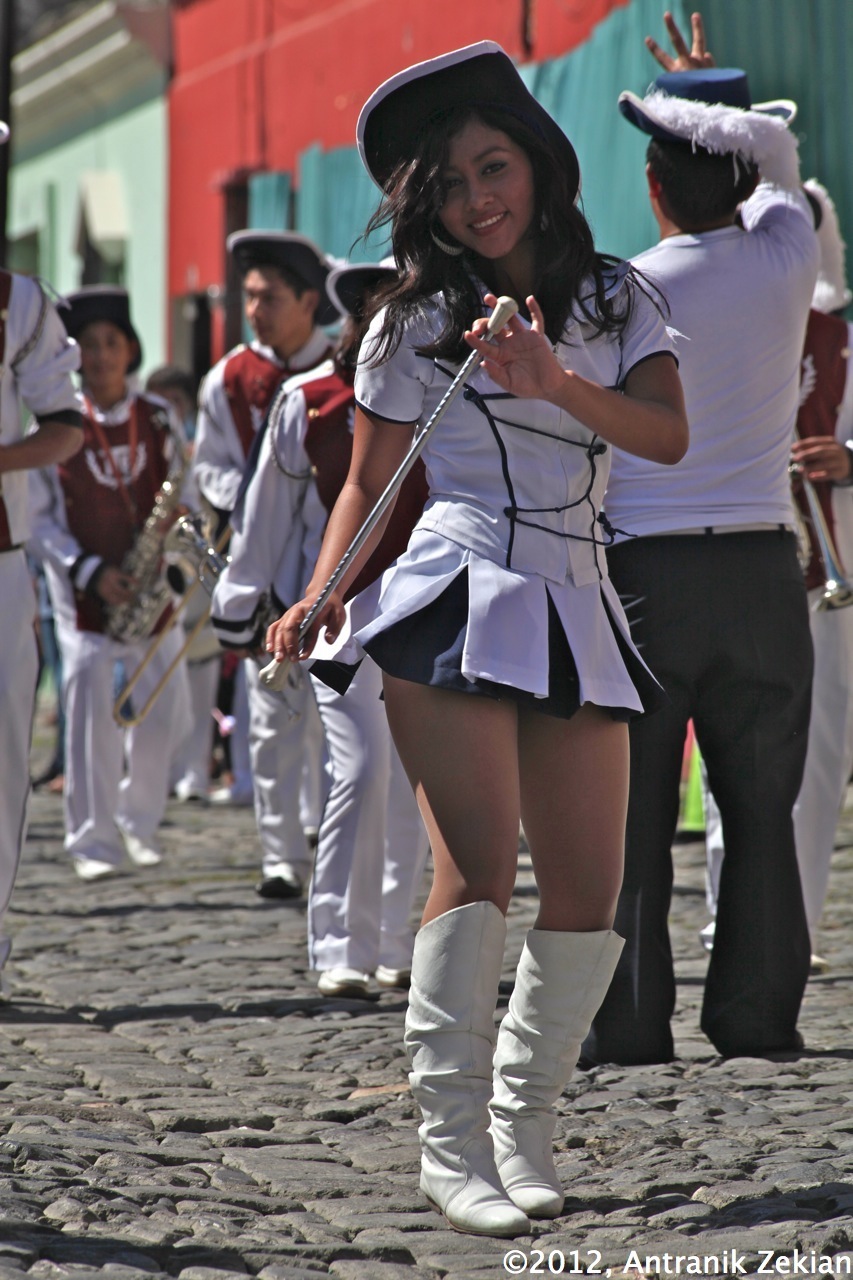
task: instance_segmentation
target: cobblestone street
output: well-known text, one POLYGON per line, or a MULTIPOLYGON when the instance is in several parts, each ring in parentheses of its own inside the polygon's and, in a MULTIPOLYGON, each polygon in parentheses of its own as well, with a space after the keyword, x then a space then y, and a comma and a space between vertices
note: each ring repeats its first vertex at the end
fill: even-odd
MULTIPOLYGON (((403 996, 385 991, 373 1003, 322 999, 307 968, 304 911, 299 905, 265 903, 254 892, 259 857, 251 812, 171 804, 162 836, 168 854, 162 865, 85 885, 74 876, 63 855, 61 800, 38 792, 33 798, 29 838, 9 920, 15 947, 8 971, 11 1002, 0 1010, 0 1280, 170 1275, 186 1280, 223 1280, 232 1274, 291 1280, 330 1276, 345 1280, 476 1280, 510 1274, 759 1274, 845 1274, 853 1254, 853 930, 853 819, 843 822, 821 949, 831 968, 810 981, 801 1021, 808 1051, 778 1060, 719 1060, 697 1028, 705 959, 697 934, 705 921, 702 844, 678 846, 673 928, 678 977, 677 1062, 667 1067, 603 1068, 575 1078, 560 1103, 558 1162, 569 1195, 561 1219, 535 1225, 536 1237, 510 1242, 457 1235, 426 1205, 417 1189, 417 1124, 402 1052, 403 996)), ((529 864, 523 858, 511 918, 501 1005, 536 903, 529 864)))

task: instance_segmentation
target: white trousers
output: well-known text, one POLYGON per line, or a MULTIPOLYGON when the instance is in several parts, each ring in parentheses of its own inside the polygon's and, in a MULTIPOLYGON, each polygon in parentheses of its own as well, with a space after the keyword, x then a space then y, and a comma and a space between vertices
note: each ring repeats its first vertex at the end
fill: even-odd
MULTIPOLYGON (((793 812, 796 849, 806 914, 813 944, 827 894, 835 834, 853 764, 853 607, 830 611, 811 611, 810 625, 814 648, 814 676, 807 752, 803 780, 793 812)), ((706 784, 705 795, 707 863, 707 898, 711 914, 715 914, 720 872, 725 850, 719 812, 706 784)), ((809 592, 810 606, 820 599, 822 589, 809 592)))
MULTIPOLYGON (((113 720, 115 665, 120 659, 131 677, 149 646, 149 642, 122 644, 102 635, 78 630, 67 618, 57 613, 57 631, 63 662, 63 686, 66 703, 65 848, 71 856, 83 856, 119 865, 124 851, 116 825, 145 842, 152 838, 162 818, 168 795, 170 763, 189 727, 190 699, 185 664, 182 660, 142 723, 124 731, 113 720)), ((141 707, 184 642, 180 629, 175 627, 166 637, 134 691, 133 704, 141 707)))
POLYGON ((220 657, 216 656, 200 662, 188 662, 186 668, 190 702, 190 716, 189 731, 178 749, 170 771, 172 785, 182 780, 188 786, 206 793, 210 779, 210 765, 213 741, 214 721, 212 712, 216 702, 221 663, 220 657))
POLYGON ((38 657, 34 626, 36 611, 35 593, 23 549, 0 553, 0 718, 0 760, 2 764, 0 792, 0 969, 9 954, 10 942, 3 932, 3 917, 12 893, 25 833, 27 800, 29 792, 29 759, 38 665, 38 657))
POLYGON ((345 696, 338 695, 318 679, 311 677, 329 752, 330 787, 322 818, 308 905, 309 962, 316 971, 343 965, 371 973, 379 963, 396 968, 410 967, 414 936, 409 917, 423 873, 429 845, 413 794, 391 741, 381 695, 381 671, 368 657, 361 664, 345 696))
POLYGON ((262 868, 264 879, 275 876, 277 867, 284 862, 307 881, 311 867, 311 854, 303 827, 310 825, 308 807, 303 797, 303 778, 309 775, 315 779, 321 771, 320 764, 306 765, 306 761, 317 761, 323 752, 322 731, 312 690, 305 674, 300 672, 297 687, 282 694, 269 691, 261 684, 259 664, 251 659, 244 663, 249 703, 249 741, 256 822, 262 849, 262 868))

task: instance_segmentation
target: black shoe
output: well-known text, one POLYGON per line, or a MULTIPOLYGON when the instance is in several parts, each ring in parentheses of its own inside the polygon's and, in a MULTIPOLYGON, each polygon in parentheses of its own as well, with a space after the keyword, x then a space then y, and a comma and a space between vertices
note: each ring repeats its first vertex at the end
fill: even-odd
POLYGON ((278 875, 263 880, 255 886, 258 895, 267 900, 290 900, 301 897, 303 892, 302 881, 297 877, 291 879, 282 875, 278 875))
POLYGON ((63 766, 55 760, 51 764, 38 775, 31 779, 31 788, 36 789, 49 783, 63 774, 63 766))

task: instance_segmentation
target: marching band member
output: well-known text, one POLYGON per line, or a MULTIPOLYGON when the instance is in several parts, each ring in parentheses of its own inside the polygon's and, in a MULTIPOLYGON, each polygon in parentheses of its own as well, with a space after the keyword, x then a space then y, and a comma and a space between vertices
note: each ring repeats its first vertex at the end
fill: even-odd
MULTIPOLYGON (((123 566, 144 540, 146 524, 164 480, 184 475, 183 443, 177 421, 166 402, 138 391, 129 377, 141 364, 141 344, 132 323, 126 290, 96 285, 69 296, 66 326, 80 343, 84 412, 84 448, 72 460, 32 473, 32 550, 44 561, 62 656, 66 719, 65 847, 80 878, 90 880, 115 872, 125 851, 137 866, 155 865, 162 858, 155 834, 167 802, 169 761, 183 734, 190 711, 185 669, 180 663, 147 717, 124 734, 113 719, 116 662, 121 660, 129 673, 139 665, 148 647, 147 638, 128 640, 106 634, 110 610, 134 604, 140 584, 123 566)), ((182 646, 177 627, 166 637, 140 682, 135 697, 145 700, 182 646)), ((164 529, 151 532, 155 560, 164 529)))
MULTIPOLYGON (((627 720, 655 706, 661 691, 632 646, 626 620, 608 580, 599 512, 613 443, 666 463, 683 456, 688 433, 675 361, 660 309, 628 266, 598 255, 577 199, 580 182, 576 153, 565 134, 529 92, 501 47, 486 40, 404 70, 373 92, 358 121, 360 154, 385 199, 368 227, 389 225, 400 279, 372 302, 357 371, 353 460, 306 594, 267 635, 271 651, 294 660, 309 653, 319 631, 338 636, 345 616, 340 592, 332 593, 302 643, 299 628, 407 454, 417 425, 429 421, 471 345, 485 358, 427 440, 423 455, 430 496, 404 552, 382 576, 380 592, 356 595, 351 608, 353 637, 381 667, 388 722, 429 832, 435 875, 414 951, 405 1035, 413 1093, 421 1109, 421 1188, 456 1229, 511 1237, 531 1231, 528 1216, 557 1217, 565 1197, 552 1159, 553 1105, 574 1067, 581 1040, 608 985, 622 942, 611 929, 621 876, 627 782, 627 720), (536 925, 527 935, 510 1004, 495 1044, 495 1010, 503 962, 507 911, 516 878, 521 816, 541 897, 536 925), (497 294, 510 294, 526 308, 489 342, 482 336, 497 294)), ((341 580, 346 592, 381 533, 380 525, 341 580)))
MULTIPOLYGON (((814 486, 834 549, 848 578, 853 571, 853 327, 841 315, 852 299, 845 277, 844 247, 834 205, 824 187, 813 178, 803 185, 808 197, 818 206, 820 265, 808 321, 801 365, 800 400, 792 458, 814 486)), ((853 607, 819 609, 829 570, 812 529, 810 559, 805 573, 810 605, 809 619, 814 650, 814 676, 805 770, 793 814, 796 850, 811 945, 811 972, 821 972, 829 963, 818 953, 817 934, 827 892, 836 829, 853 763, 853 607)), ((708 906, 715 917, 724 849, 718 806, 707 788, 705 796, 708 867, 708 906)), ((715 920, 700 933, 709 950, 714 943, 715 920)), ((796 495, 807 520, 811 518, 801 492, 796 495)))
MULTIPOLYGON (((326 996, 366 997, 371 974, 381 986, 408 986, 413 938, 409 918, 428 849, 426 834, 392 744, 382 703, 379 669, 368 659, 358 669, 344 697, 316 676, 311 677, 327 744, 330 781, 322 813, 308 901, 308 937, 310 966, 319 973, 319 991, 326 996)), ((279 610, 300 596, 319 548, 324 526, 348 470, 352 444, 354 347, 345 334, 342 350, 311 373, 288 380, 273 403, 254 471, 234 516, 231 558, 215 587, 212 618, 224 645, 237 643, 262 652, 264 599, 271 593, 279 610)), ((355 266, 333 270, 326 287, 344 315, 361 310, 363 293, 393 271, 379 266, 355 266)), ((415 477, 406 492, 421 506, 425 495, 415 477)), ((298 762, 299 737, 294 735, 298 762)))
POLYGON ((813 216, 799 185, 797 141, 787 125, 795 109, 791 102, 752 104, 744 71, 713 67, 699 15, 694 15, 692 52, 668 13, 665 20, 679 58, 675 60, 646 41, 667 71, 644 99, 623 92, 618 103, 627 120, 650 136, 646 170, 650 202, 661 232, 660 244, 637 257, 636 265, 669 302, 690 426, 690 447, 680 467, 665 471, 617 449, 604 504, 609 521, 628 535, 609 551, 610 570, 638 647, 668 693, 669 702, 657 715, 631 725, 631 773, 625 872, 615 926, 627 941, 613 981, 584 1046, 584 1060, 627 1064, 669 1062, 675 1053, 670 1023, 676 994, 668 921, 673 875, 672 855, 686 727, 690 717, 723 817, 729 849, 723 872, 715 946, 705 984, 700 1026, 720 1053, 757 1055, 794 1050, 802 1043, 796 1023, 809 965, 809 944, 797 866, 791 814, 802 776, 808 726, 812 664, 807 602, 798 561, 788 466, 797 402, 799 357, 818 263, 813 216))
MULTIPOLYGON (((297 233, 246 230, 232 234, 226 242, 242 277, 246 318, 255 335, 250 345, 239 345, 216 364, 202 383, 193 469, 202 496, 217 513, 220 530, 224 528, 235 505, 257 432, 282 381, 292 375, 309 372, 332 354, 332 344, 320 326, 334 323, 340 317, 324 291, 330 265, 318 246, 297 233)), ((231 747, 242 729, 241 698, 248 696, 248 742, 252 779, 236 778, 231 790, 212 795, 215 803, 240 802, 250 784, 262 850, 262 877, 257 891, 266 898, 299 897, 310 870, 311 856, 305 829, 316 828, 321 786, 322 731, 308 681, 290 691, 287 702, 260 686, 256 662, 241 663, 235 697, 236 728, 231 747), (292 714, 298 723, 287 723, 292 714)))
MULTIPOLYGON (((70 341, 53 305, 35 280, 3 270, 0 274, 0 545, 0 596, 7 603, 0 613, 0 757, 3 761, 0 791, 0 972, 8 959, 12 943, 3 928, 4 915, 11 898, 26 827, 26 807, 29 790, 29 757, 38 667, 34 624, 36 600, 24 548, 29 536, 28 471, 70 459, 82 444, 81 420, 82 401, 70 376, 80 361, 76 344, 70 341), (22 409, 34 415, 35 429, 21 439, 22 409)), ((0 121, 0 146, 7 142, 10 130, 0 121)))

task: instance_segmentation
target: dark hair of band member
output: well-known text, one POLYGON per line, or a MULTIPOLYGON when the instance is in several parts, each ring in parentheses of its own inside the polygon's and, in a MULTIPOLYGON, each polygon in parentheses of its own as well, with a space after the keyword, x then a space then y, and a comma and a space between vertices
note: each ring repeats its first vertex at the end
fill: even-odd
POLYGON ((196 384, 191 374, 181 367, 173 365, 164 365, 155 369, 148 375, 145 385, 147 390, 157 393, 173 390, 177 391, 186 396, 190 403, 194 405, 196 398, 196 384))
POLYGON ((266 257, 263 253, 253 255, 251 261, 247 262, 241 271, 244 279, 248 272, 255 269, 276 273, 286 286, 290 288, 297 298, 301 298, 304 293, 312 287, 302 276, 272 256, 266 257))
POLYGON ((653 139, 648 144, 646 159, 661 186, 670 215, 683 231, 700 231, 727 218, 733 218, 739 204, 752 195, 758 180, 758 168, 743 159, 729 154, 715 154, 701 147, 694 148, 690 142, 653 139))
MULTIPOLYGON (((536 237, 536 281, 534 292, 545 317, 547 335, 553 343, 560 339, 573 306, 597 332, 620 332, 630 316, 632 290, 607 299, 603 269, 616 260, 596 252, 589 223, 575 201, 565 168, 546 141, 527 120, 496 107, 456 108, 435 119, 413 144, 414 156, 398 165, 387 184, 385 197, 369 223, 365 235, 390 225, 392 250, 401 274, 391 285, 378 291, 371 300, 366 317, 367 323, 382 305, 389 304, 372 358, 378 364, 397 348, 406 322, 417 317, 427 299, 442 292, 446 321, 435 341, 422 349, 423 355, 460 361, 469 351, 462 334, 484 310, 474 276, 498 293, 490 261, 470 251, 450 257, 436 245, 430 233, 443 200, 443 182, 450 142, 472 118, 505 133, 527 153, 533 169, 536 207, 531 234, 536 237)), ((635 272, 632 279, 642 287, 635 272)))

